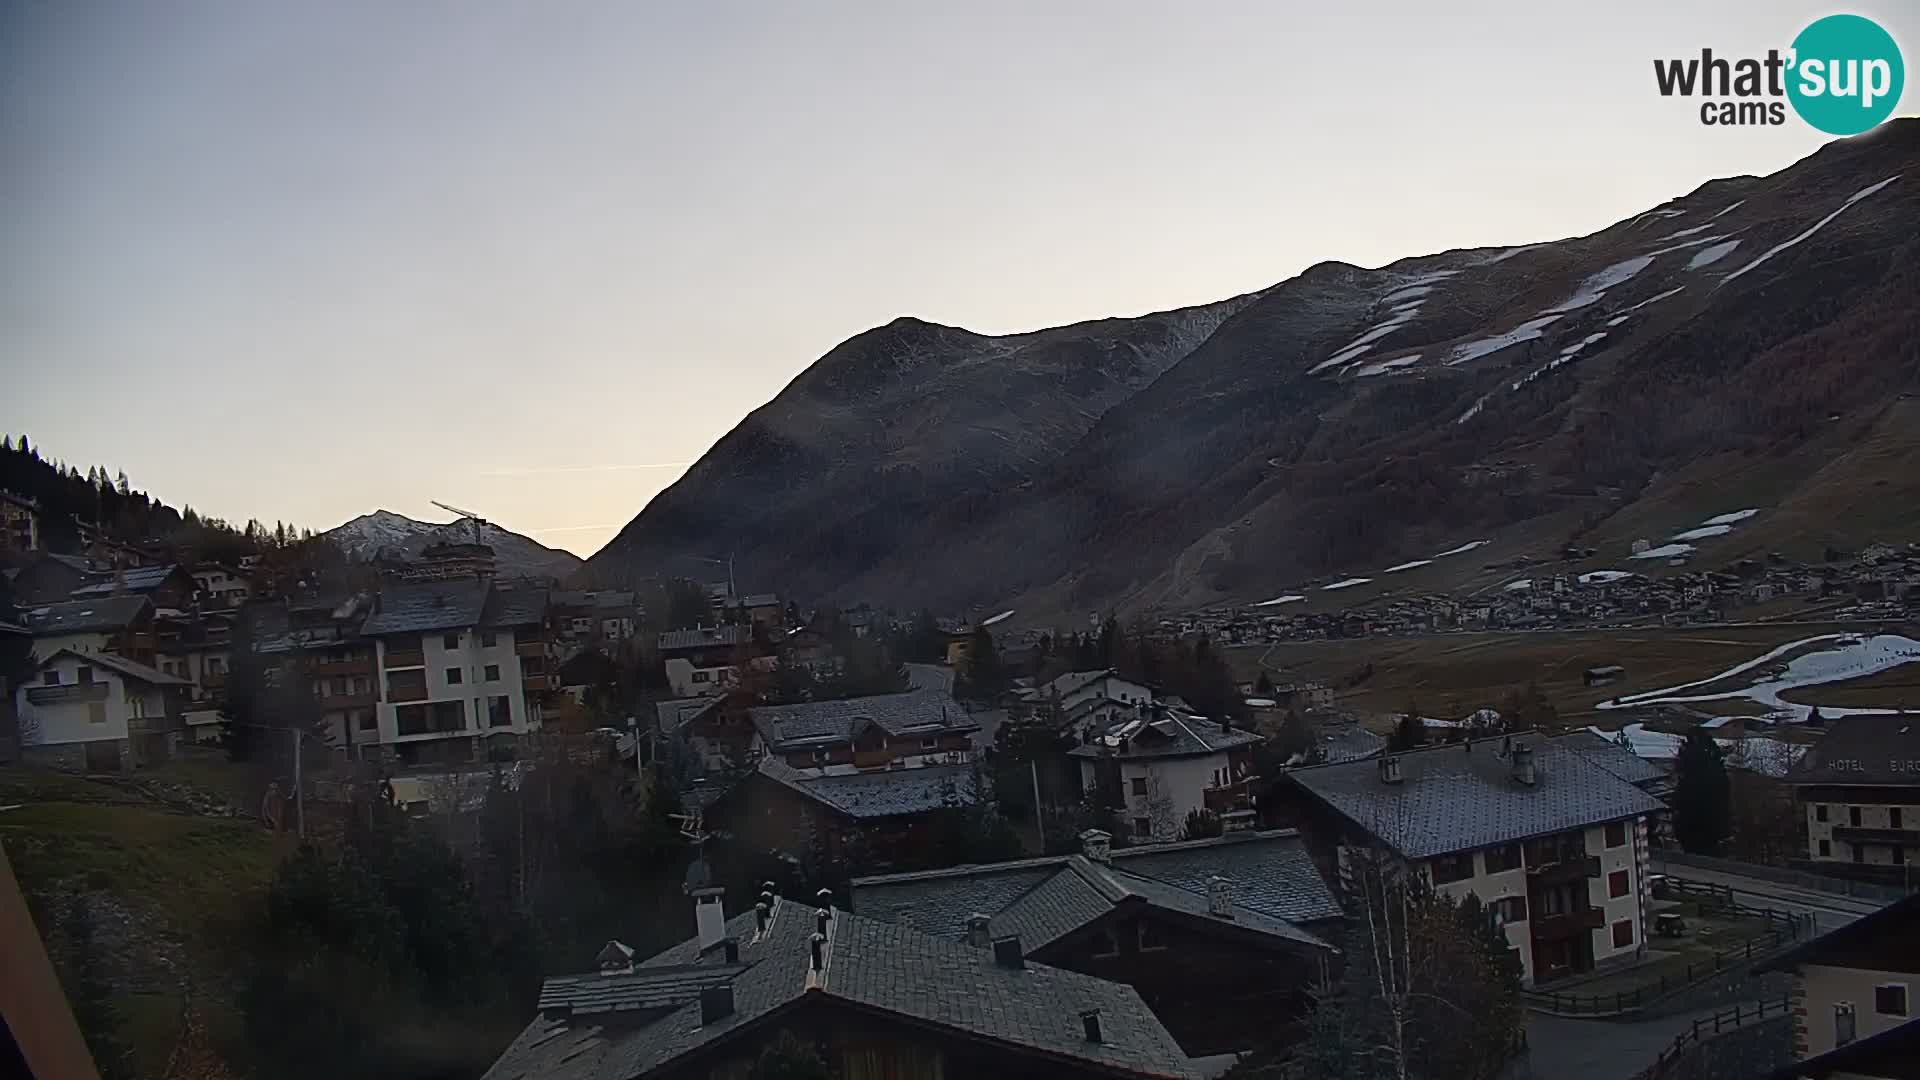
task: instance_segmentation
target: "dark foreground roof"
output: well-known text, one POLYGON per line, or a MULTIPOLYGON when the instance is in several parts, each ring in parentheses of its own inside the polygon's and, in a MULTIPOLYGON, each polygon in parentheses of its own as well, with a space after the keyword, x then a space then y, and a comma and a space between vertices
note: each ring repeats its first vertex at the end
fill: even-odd
POLYGON ((1920 1080, 1920 1019, 1910 1019, 1904 1023, 1797 1063, 1777 1069, 1770 1075, 1770 1080, 1822 1080, 1834 1076, 1879 1078, 1883 1080, 1920 1080))
POLYGON ((1793 970, 1804 964, 1810 964, 1920 974, 1920 892, 1909 896, 1818 937, 1812 939, 1761 965, 1758 971, 1793 970))
POLYGON ((912 690, 907 692, 785 705, 757 706, 746 710, 760 737, 776 750, 850 741, 859 728, 870 722, 894 737, 977 730, 978 725, 945 690, 912 690))
POLYGON ((547 982, 543 1009, 484 1076, 486 1080, 630 1080, 696 1052, 769 1028, 761 1023, 797 1007, 840 1009, 904 1022, 958 1039, 985 1041, 1008 1051, 1122 1077, 1191 1077, 1199 1074, 1131 986, 1035 964, 1018 969, 996 966, 992 953, 838 910, 831 911, 823 971, 810 971, 809 940, 816 927, 812 908, 776 898, 764 934, 752 912, 729 920, 728 931, 738 943, 738 964, 713 968, 739 971, 729 980, 701 975, 698 942, 689 940, 650 959, 629 974, 574 976, 547 982), (733 1014, 703 1026, 698 992, 719 985, 732 987, 733 1014), (1086 1040, 1080 1014, 1093 1009, 1101 1013, 1103 1041, 1086 1040))
POLYGON ((1512 779, 1510 761, 1500 753, 1502 740, 1497 737, 1397 754, 1402 780, 1391 784, 1382 780, 1380 760, 1299 768, 1285 774, 1292 782, 1404 857, 1416 859, 1491 846, 1653 813, 1663 808, 1663 803, 1553 739, 1513 740, 1533 746, 1536 781, 1530 787, 1512 779))
POLYGON ((1081 856, 1058 856, 855 879, 852 888, 852 905, 862 914, 909 925, 943 938, 965 939, 969 917, 975 912, 1034 926, 1022 935, 1026 947, 1039 947, 1040 925, 1078 917, 1068 930, 1101 915, 1130 897, 1172 911, 1205 910, 1207 880, 1217 874, 1231 881, 1235 903, 1275 934, 1291 936, 1270 924, 1312 923, 1341 917, 1341 909, 1296 833, 1287 830, 1231 835, 1215 839, 1114 849, 1108 871, 1096 878, 1084 871, 1094 866, 1081 856))

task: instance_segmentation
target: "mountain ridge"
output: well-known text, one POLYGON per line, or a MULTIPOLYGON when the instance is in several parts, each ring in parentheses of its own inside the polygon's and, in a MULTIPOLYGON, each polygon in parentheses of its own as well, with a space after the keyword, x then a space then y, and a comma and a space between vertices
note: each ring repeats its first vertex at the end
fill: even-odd
MULTIPOLYGON (((441 542, 468 543, 474 539, 474 529, 467 518, 444 523, 425 522, 382 508, 359 516, 318 535, 334 543, 354 559, 371 560, 384 555, 408 559, 417 558, 428 545, 441 542)), ((563 580, 581 568, 582 560, 569 552, 551 548, 487 521, 479 526, 479 541, 493 548, 498 572, 511 576, 544 576, 563 580)))
POLYGON ((1866 137, 1836 141, 1769 177, 1718 178, 1596 232, 1551 242, 1410 256, 1371 270, 1328 259, 1268 288, 1210 305, 1016 334, 1025 362, 1005 367, 1006 341, 911 318, 866 331, 835 347, 737 427, 587 563, 589 577, 641 576, 688 552, 737 551, 740 575, 822 595, 941 606, 1008 604, 1059 610, 1177 608, 1228 602, 1532 521, 1599 522, 1699 455, 1808 441, 1806 426, 1841 404, 1860 409, 1863 386, 1890 395, 1913 382, 1912 346, 1886 326, 1913 259, 1920 207, 1920 120, 1899 120, 1866 137), (1792 345, 1803 339, 1841 346, 1855 332, 1881 343, 1880 363, 1838 354, 1826 365, 1857 376, 1838 383, 1792 345), (1659 399, 1677 385, 1710 397, 1692 416, 1659 399), (1126 353, 1145 347, 1153 362, 1127 366, 1126 353), (1004 384, 1017 381, 1030 398, 1013 404, 1004 384), (1516 463, 1497 476, 1484 457, 1516 463))

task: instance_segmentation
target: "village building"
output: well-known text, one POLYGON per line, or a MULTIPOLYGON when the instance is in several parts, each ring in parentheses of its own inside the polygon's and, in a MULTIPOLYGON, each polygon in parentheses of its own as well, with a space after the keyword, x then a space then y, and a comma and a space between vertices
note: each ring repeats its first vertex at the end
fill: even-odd
POLYGON ((1119 814, 1134 841, 1167 841, 1181 839, 1189 816, 1202 810, 1218 817, 1226 829, 1251 828, 1256 821, 1252 748, 1263 740, 1260 736, 1160 705, 1119 720, 1068 753, 1079 762, 1083 789, 1091 794, 1096 805, 1119 814))
POLYGON ((727 919, 724 890, 712 884, 703 859, 690 870, 686 888, 695 905, 694 937, 641 962, 620 942, 609 942, 595 972, 546 979, 539 1000, 539 1013, 486 1073, 482 1080, 543 1080, 563 1074, 576 1080, 689 1080, 749 1074, 762 1052, 786 1033, 798 1034, 819 1051, 835 1076, 903 1077, 1192 1078, 1203 1075, 1131 986, 1030 961, 1014 937, 982 949, 838 909, 824 890, 814 903, 798 903, 765 890, 751 910, 727 919))
POLYGON ((1488 907, 1518 955, 1527 986, 1636 961, 1644 955, 1648 906, 1649 820, 1664 807, 1659 800, 1556 740, 1502 737, 1382 756, 1376 760, 1300 768, 1287 773, 1299 819, 1315 846, 1344 879, 1358 860, 1379 859, 1426 875, 1436 888, 1459 899, 1472 894, 1488 907))
POLYGON ((1805 943, 1760 966, 1759 972, 1788 971, 1796 977, 1791 999, 1794 1022, 1794 1064, 1775 1070, 1771 1080, 1903 1080, 1920 1074, 1920 1005, 1914 994, 1920 987, 1920 894, 1915 894, 1805 943))
POLYGON ((14 689, 22 756, 27 762, 78 771, 126 771, 172 758, 180 743, 181 691, 187 683, 148 666, 117 655, 64 648, 37 659, 34 679, 14 689))
POLYGON ((1807 832, 1807 859, 1822 870, 1841 868, 1854 873, 1906 882, 1909 864, 1920 860, 1920 719, 1909 715, 1852 715, 1831 721, 1825 734, 1786 775, 1804 815, 1807 832))
POLYGON ((1311 1002, 1311 988, 1329 978, 1340 956, 1331 942, 1341 930, 1342 911, 1297 835, 1288 831, 1240 834, 1206 840, 1113 849, 1108 833, 1088 830, 1079 854, 854 879, 850 905, 856 913, 981 950, 1015 935, 1027 960, 1131 985, 1190 1055, 1226 1054, 1297 1037, 1311 1002))

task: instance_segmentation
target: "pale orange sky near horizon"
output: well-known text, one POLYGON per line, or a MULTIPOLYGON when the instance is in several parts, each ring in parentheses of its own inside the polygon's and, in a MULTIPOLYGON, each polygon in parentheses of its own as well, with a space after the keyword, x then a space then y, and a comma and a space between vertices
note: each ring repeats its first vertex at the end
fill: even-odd
MULTIPOLYGON (((597 548, 732 426, 840 340, 905 314, 994 334, 1205 302, 1267 286, 1325 258, 1371 266, 1450 248, 1532 242, 1591 232, 1720 176, 1777 171, 1827 140, 1795 118, 1777 128, 1706 129, 1689 102, 1656 94, 1654 57, 1762 55, 1832 8, 1780 2, 1435 5, 1388 1, 1306 9, 1268 3, 980 3, 944 9, 839 1, 798 10, 766 4, 242 2, 29 4, 0 0, 0 430, 29 433, 51 456, 124 470, 155 496, 213 514, 326 528, 379 507, 438 521, 437 498, 581 555, 597 548)), ((1920 8, 1881 2, 1846 8, 1879 20, 1914 58, 1920 8)))

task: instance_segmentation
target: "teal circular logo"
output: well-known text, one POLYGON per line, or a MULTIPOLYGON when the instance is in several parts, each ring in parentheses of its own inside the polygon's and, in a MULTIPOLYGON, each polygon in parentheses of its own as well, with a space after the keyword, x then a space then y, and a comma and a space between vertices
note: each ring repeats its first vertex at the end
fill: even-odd
POLYGON ((1793 57, 1787 92, 1794 109, 1807 123, 1826 133, 1845 136, 1868 131, 1889 117, 1901 98, 1904 82, 1904 68, 1900 52, 1891 35, 1876 22, 1858 15, 1841 14, 1824 17, 1804 28, 1792 43, 1793 57))

